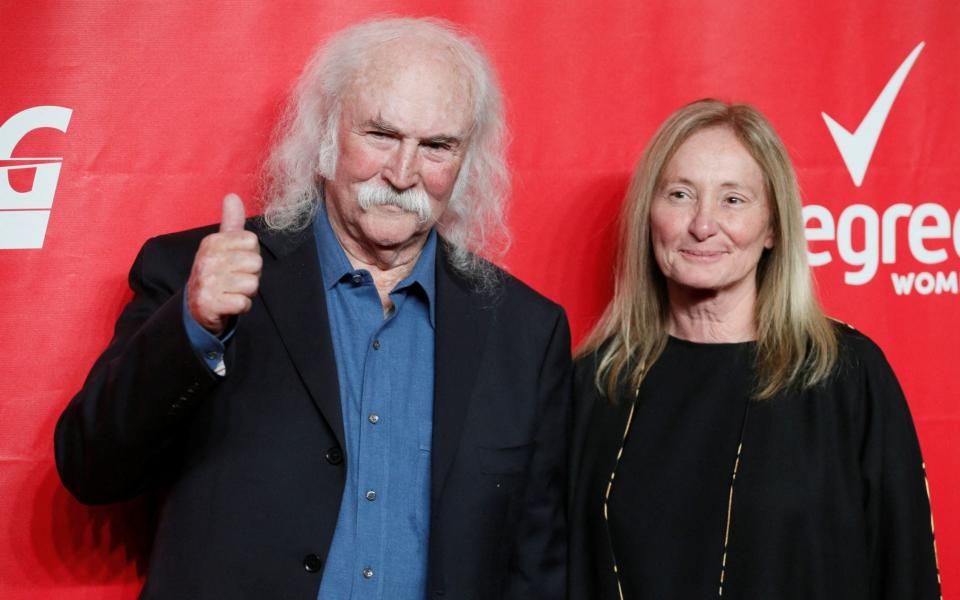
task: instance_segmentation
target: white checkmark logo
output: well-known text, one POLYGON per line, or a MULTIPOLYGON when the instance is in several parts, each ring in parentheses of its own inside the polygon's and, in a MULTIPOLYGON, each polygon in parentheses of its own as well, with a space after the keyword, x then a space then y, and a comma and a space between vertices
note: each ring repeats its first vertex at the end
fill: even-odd
POLYGON ((851 133, 823 111, 821 114, 835 142, 855 185, 860 188, 880 134, 898 93, 915 61, 924 46, 924 41, 917 45, 892 76, 883 89, 854 133, 851 133))

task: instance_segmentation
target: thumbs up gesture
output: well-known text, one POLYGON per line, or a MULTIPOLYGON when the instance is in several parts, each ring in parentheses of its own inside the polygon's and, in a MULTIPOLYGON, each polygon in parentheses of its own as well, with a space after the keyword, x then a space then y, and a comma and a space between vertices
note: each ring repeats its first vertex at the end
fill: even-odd
POLYGON ((253 296, 257 293, 262 265, 258 238, 254 233, 244 230, 245 211, 241 200, 236 194, 228 194, 223 201, 222 217, 219 231, 204 238, 197 251, 187 285, 187 307, 194 320, 209 331, 218 335, 223 333, 230 317, 248 312, 251 308, 253 296))

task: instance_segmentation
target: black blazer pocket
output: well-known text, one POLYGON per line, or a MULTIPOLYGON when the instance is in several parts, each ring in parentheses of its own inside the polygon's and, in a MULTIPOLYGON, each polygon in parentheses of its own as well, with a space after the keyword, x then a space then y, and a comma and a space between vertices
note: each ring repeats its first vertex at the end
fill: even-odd
POLYGON ((515 474, 519 475, 525 472, 530 451, 531 443, 506 447, 479 447, 480 471, 485 474, 494 474, 498 475, 515 474))

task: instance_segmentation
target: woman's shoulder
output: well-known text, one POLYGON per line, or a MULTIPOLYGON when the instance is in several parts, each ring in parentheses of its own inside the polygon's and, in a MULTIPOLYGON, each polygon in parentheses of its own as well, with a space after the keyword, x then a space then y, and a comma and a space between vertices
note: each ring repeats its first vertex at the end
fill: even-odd
POLYGON ((601 350, 598 348, 588 353, 575 356, 573 370, 574 393, 578 398, 595 392, 599 395, 600 391, 596 385, 596 378, 601 358, 601 350))
MULTIPOLYGON (((625 390, 627 386, 623 381, 617 386, 618 390, 612 398, 608 395, 606 382, 598 377, 599 372, 610 342, 604 342, 594 349, 576 354, 574 360, 573 381, 575 398, 585 399, 603 406, 615 406, 622 403, 624 398, 630 396, 625 390)), ((629 378, 629 367, 623 370, 621 379, 629 378)))
POLYGON ((634 400, 633 394, 626 391, 627 385, 622 383, 617 387, 618 391, 612 396, 608 394, 606 382, 598 378, 598 372, 603 361, 605 344, 598 348, 578 355, 574 362, 573 378, 574 430, 598 429, 604 431, 617 429, 625 418, 634 400))
POLYGON ((838 345, 838 357, 833 376, 810 391, 812 397, 821 400, 818 404, 825 408, 829 407, 864 427, 868 426, 870 419, 885 414, 902 413, 906 407, 906 401, 898 379, 880 346, 867 334, 846 323, 835 322, 838 345))
POLYGON ((838 373, 851 374, 851 371, 862 373, 874 373, 892 371, 884 353, 878 344, 862 331, 847 323, 834 320, 838 346, 838 373))
POLYGON ((595 350, 589 353, 577 356, 574 361, 572 382, 573 402, 573 425, 575 431, 581 431, 588 428, 594 414, 598 409, 603 410, 606 400, 605 396, 597 385, 597 371, 600 361, 600 353, 595 350))

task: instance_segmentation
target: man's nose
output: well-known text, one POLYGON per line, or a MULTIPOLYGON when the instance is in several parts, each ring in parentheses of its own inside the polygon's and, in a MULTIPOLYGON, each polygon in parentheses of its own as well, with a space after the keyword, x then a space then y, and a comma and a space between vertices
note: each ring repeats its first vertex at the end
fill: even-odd
POLYGON ((702 241, 707 239, 717 233, 719 229, 715 212, 715 208, 714 204, 711 200, 704 198, 697 202, 694 214, 689 226, 689 231, 697 240, 702 241))
POLYGON ((396 148, 383 169, 383 176, 394 188, 401 191, 415 186, 419 180, 419 162, 418 143, 414 140, 403 140, 396 148))

